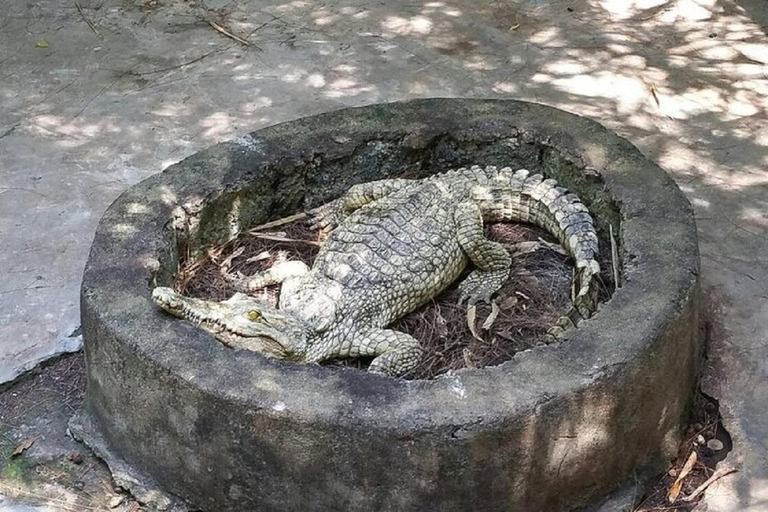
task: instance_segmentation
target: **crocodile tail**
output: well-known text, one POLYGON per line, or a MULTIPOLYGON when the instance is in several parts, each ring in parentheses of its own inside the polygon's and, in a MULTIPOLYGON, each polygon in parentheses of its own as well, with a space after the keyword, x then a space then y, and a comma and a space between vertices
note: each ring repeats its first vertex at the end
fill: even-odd
POLYGON ((551 336, 558 338, 567 329, 576 325, 583 318, 589 318, 597 308, 597 281, 600 271, 598 260, 598 240, 593 220, 586 207, 576 195, 561 187, 552 179, 545 179, 541 174, 532 174, 526 170, 513 171, 509 167, 494 171, 487 185, 477 185, 471 191, 471 197, 480 207, 485 221, 525 222, 544 228, 558 239, 560 243, 574 259, 576 268, 574 279, 573 306, 547 333, 551 336))

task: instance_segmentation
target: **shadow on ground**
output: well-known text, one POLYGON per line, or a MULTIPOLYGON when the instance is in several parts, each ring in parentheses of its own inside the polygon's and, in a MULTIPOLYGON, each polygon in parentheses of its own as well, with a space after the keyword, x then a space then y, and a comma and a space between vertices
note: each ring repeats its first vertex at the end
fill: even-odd
POLYGON ((765 42, 768 11, 764 0, 715 0, 433 1, 372 3, 345 1, 208 2, 91 0, 81 2, 82 14, 69 3, 28 4, 0 0, 0 167, 0 228, 4 241, 0 261, 9 273, 0 288, 0 339, 12 340, 0 350, 0 381, 11 377, 26 365, 58 351, 74 348, 67 338, 78 325, 77 300, 81 272, 96 222, 109 203, 125 188, 205 146, 274 123, 335 108, 419 97, 442 96, 514 98, 541 102, 596 119, 634 142, 644 153, 670 171, 697 210, 705 284, 724 296, 721 309, 727 334, 714 347, 705 385, 722 403, 725 422, 734 435, 736 463, 743 466, 736 485, 712 500, 720 510, 757 510, 768 505, 768 422, 754 411, 768 410, 768 394, 754 380, 768 372, 768 289, 768 176, 768 46, 765 42), (250 41, 248 47, 212 29, 209 19, 250 41), (755 446, 738 455, 740 441, 755 446))

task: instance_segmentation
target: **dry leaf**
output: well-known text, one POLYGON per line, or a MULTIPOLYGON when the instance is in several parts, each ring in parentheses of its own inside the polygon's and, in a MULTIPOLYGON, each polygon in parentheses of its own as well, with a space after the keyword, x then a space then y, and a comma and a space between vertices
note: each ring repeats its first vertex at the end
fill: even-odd
POLYGON ((525 254, 536 251, 540 247, 538 243, 534 241, 525 241, 512 244, 507 244, 507 248, 515 255, 520 255, 525 254))
POLYGON ((500 311, 498 304, 494 300, 491 304, 491 312, 482 325, 481 328, 485 330, 489 330, 493 324, 497 317, 500 311))
POLYGON ((269 251, 264 251, 253 257, 246 259, 246 262, 249 263, 256 262, 268 259, 272 256, 271 255, 269 251))
POLYGON ((49 47, 49 43, 45 40, 43 39, 41 39, 36 42, 36 47, 39 48, 47 48, 49 47))
POLYGON ((526 241, 509 244, 502 244, 515 255, 518 256, 534 252, 543 249, 547 249, 562 255, 569 255, 563 247, 558 244, 551 243, 539 238, 539 241, 526 241))
POLYGON ((9 458, 15 458, 19 456, 33 445, 37 439, 37 437, 32 438, 28 438, 19 443, 15 448, 11 454, 9 458))
POLYGON ((476 368, 475 364, 472 360, 472 353, 469 349, 465 347, 462 352, 463 357, 465 365, 468 368, 476 368))
POLYGON ((122 504, 124 500, 124 496, 123 496, 117 495, 119 496, 115 496, 109 501, 108 506, 111 510, 117 507, 121 504, 122 504))
POLYGON ((243 253, 246 247, 240 247, 234 251, 219 265, 222 270, 227 271, 231 266, 232 261, 243 253))
POLYGON ((438 309, 436 317, 436 331, 439 337, 444 338, 448 336, 447 322, 438 309))
POLYGON ((660 108, 660 101, 658 95, 658 91, 656 87, 655 83, 652 82, 650 85, 650 90, 653 97, 658 108, 659 106, 660 108))
POLYGON ((509 296, 502 301, 501 305, 501 309, 504 310, 509 310, 513 309, 515 305, 519 302, 519 299, 515 296, 509 296))
POLYGON ((474 338, 480 341, 485 341, 477 334, 476 321, 476 314, 477 310, 475 305, 470 305, 467 310, 467 317, 468 327, 470 331, 474 338))
POLYGON ((693 468, 697 461, 698 456, 696 451, 692 451, 684 466, 676 480, 669 490, 667 496, 669 503, 674 503, 677 499, 681 491, 684 480, 693 468))

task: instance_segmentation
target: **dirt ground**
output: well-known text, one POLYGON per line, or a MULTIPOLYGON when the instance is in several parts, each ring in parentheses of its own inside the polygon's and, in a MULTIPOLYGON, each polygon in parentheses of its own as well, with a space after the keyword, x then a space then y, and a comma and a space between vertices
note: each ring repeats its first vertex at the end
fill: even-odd
MULTIPOLYGON (((0 391, 0 495, 25 503, 40 505, 46 510, 81 512, 114 510, 118 512, 136 512, 138 504, 120 489, 115 487, 106 465, 87 448, 67 436, 67 422, 82 402, 85 390, 85 365, 83 353, 63 356, 27 375, 17 383, 0 391)), ((4 509, 0 499, 0 510, 12 512, 11 505, 4 509)))

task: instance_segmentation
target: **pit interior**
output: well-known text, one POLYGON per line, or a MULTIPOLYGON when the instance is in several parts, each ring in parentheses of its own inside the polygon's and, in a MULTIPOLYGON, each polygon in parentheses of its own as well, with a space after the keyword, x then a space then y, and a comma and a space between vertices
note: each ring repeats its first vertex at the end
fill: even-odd
MULTIPOLYGON (((158 278, 158 285, 172 282, 175 289, 190 296, 223 301, 235 293, 221 273, 238 272, 248 275, 267 268, 279 257, 311 263, 322 241, 322 234, 310 230, 304 219, 264 228, 256 227, 332 200, 357 183, 386 178, 418 178, 457 167, 474 165, 524 168, 555 180, 580 196, 595 220, 600 242, 602 272, 599 287, 600 302, 608 300, 616 286, 615 275, 621 276, 620 218, 617 205, 607 196, 600 175, 584 166, 576 155, 565 155, 534 134, 518 132, 515 136, 489 141, 466 140, 447 135, 436 137, 418 149, 408 142, 409 136, 353 142, 339 155, 316 153, 305 161, 281 162, 258 169, 242 169, 242 179, 230 189, 201 199, 196 213, 185 212, 184 223, 174 225, 178 248, 158 278)), ((452 370, 498 365, 513 358, 516 353, 545 342, 544 333, 570 305, 573 264, 569 257, 541 243, 536 251, 529 242, 556 242, 546 231, 529 225, 510 223, 487 224, 486 237, 509 245, 514 260, 510 278, 494 299, 495 306, 481 304, 469 317, 467 307, 457 305, 459 278, 447 291, 391 326, 419 338, 426 352, 421 364, 406 379, 430 379, 452 370)), ((329 360, 327 367, 365 369, 370 360, 329 360)), ((262 296, 275 305, 280 287, 268 288, 262 296)))

